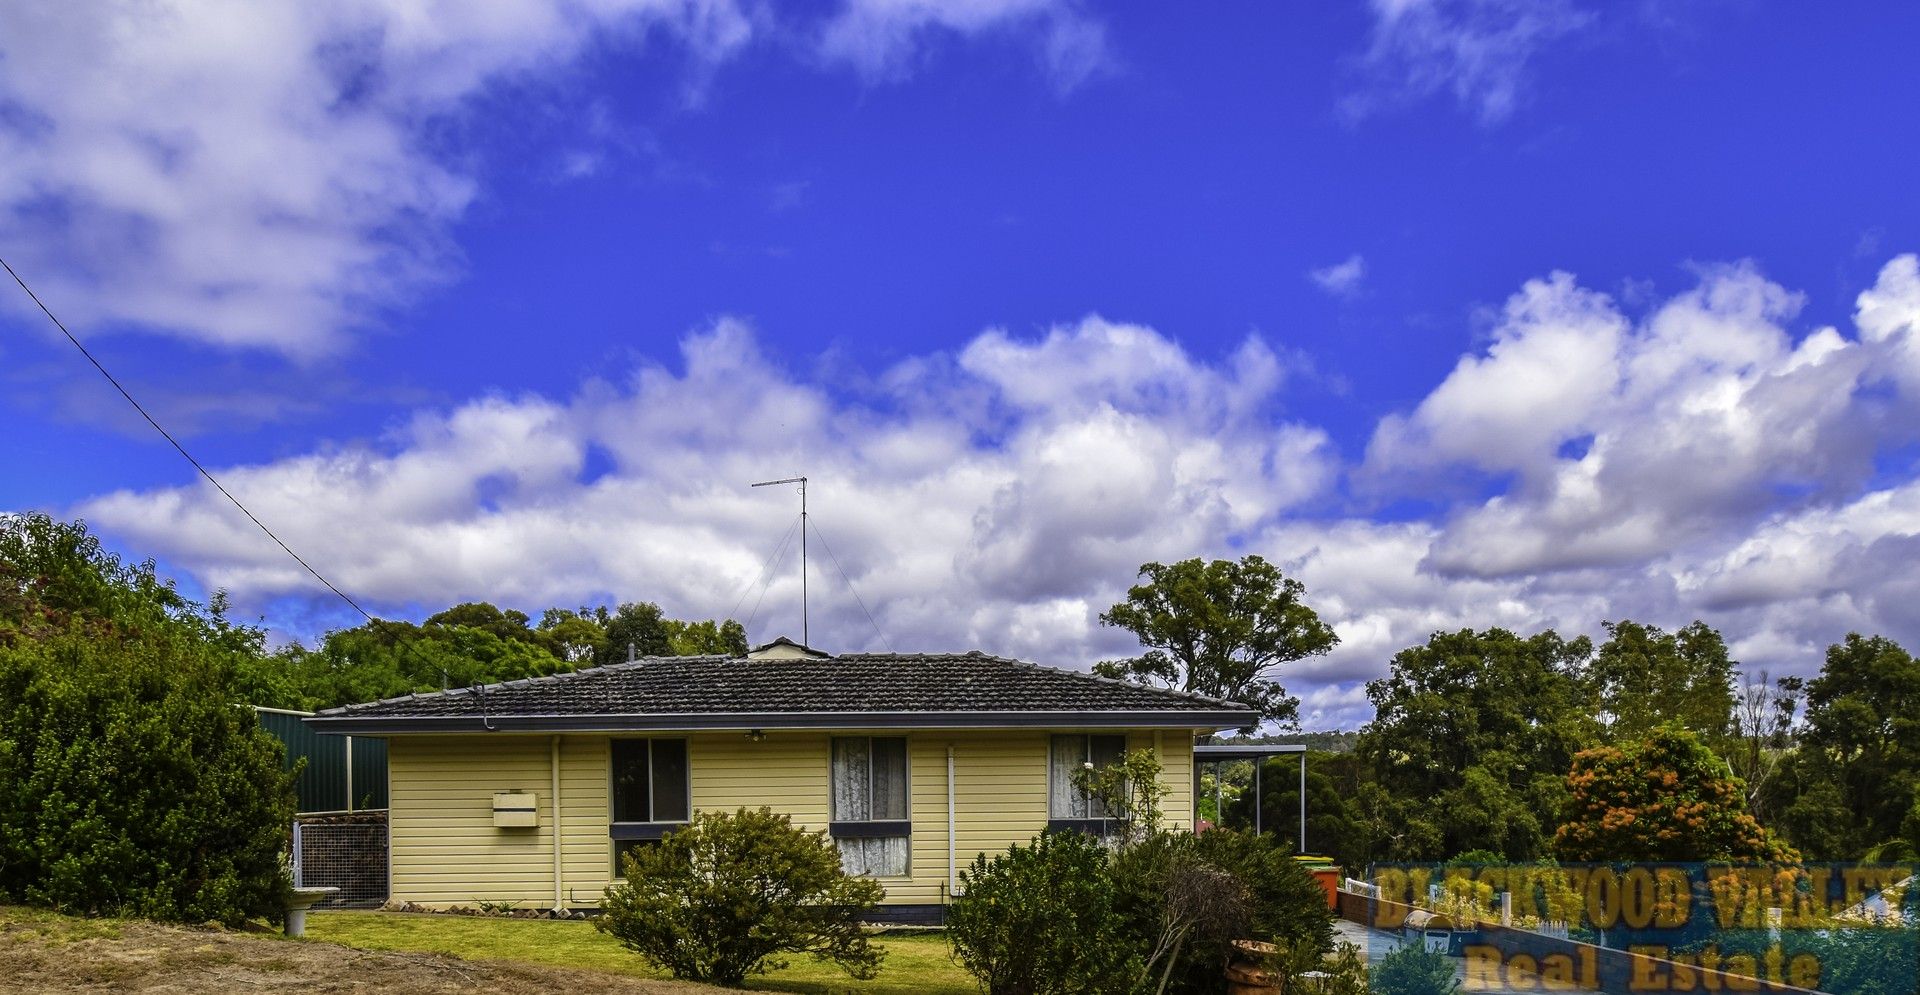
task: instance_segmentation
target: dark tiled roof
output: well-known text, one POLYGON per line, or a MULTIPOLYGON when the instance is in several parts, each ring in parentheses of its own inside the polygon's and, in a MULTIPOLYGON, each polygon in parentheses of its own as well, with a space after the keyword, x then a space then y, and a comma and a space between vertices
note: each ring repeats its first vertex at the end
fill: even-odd
MULTIPOLYGON (((497 721, 541 717, 571 717, 573 728, 587 728, 595 716, 801 716, 826 714, 900 718, 905 713, 1090 713, 1104 715, 1135 712, 1177 718, 1189 713, 1196 724, 1245 724, 1225 712, 1252 720, 1246 706, 1187 693, 1153 688, 976 653, 962 654, 851 654, 810 659, 709 656, 652 658, 491 686, 409 696, 321 711, 313 724, 343 730, 379 719, 424 720, 421 726, 458 719, 497 721)), ((555 725, 510 722, 517 729, 555 725)))

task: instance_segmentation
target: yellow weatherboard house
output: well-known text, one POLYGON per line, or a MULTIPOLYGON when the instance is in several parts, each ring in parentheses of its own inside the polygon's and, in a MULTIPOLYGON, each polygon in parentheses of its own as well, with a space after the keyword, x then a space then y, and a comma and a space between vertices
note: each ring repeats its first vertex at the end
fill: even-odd
POLYGON ((1152 749, 1161 764, 1168 827, 1192 825, 1195 734, 1254 724, 1254 711, 1235 703, 975 653, 828 655, 781 638, 741 656, 654 657, 563 674, 330 709, 304 720, 318 732, 388 738, 391 901, 443 907, 487 901, 566 909, 597 907, 624 850, 657 840, 699 812, 765 806, 833 839, 849 871, 874 876, 888 892, 876 919, 937 922, 969 861, 1052 829, 1099 829, 1105 811, 1071 783, 1073 769, 1111 763, 1127 750, 1152 749))

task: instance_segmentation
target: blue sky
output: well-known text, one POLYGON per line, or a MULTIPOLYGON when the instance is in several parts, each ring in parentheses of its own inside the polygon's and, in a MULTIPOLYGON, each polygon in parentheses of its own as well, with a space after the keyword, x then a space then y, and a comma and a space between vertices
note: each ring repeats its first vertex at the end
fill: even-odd
MULTIPOLYGON (((1410 0, 1185 8, 1011 0, 528 3, 473 12, 372 2, 330 9, 96 4, 0 15, 0 248, 186 443, 343 587, 399 616, 479 597, 528 608, 606 598, 658 600, 679 615, 725 614, 753 584, 792 510, 747 481, 805 471, 821 524, 893 646, 986 649, 1074 666, 1128 649, 1094 621, 1144 560, 1260 551, 1305 579, 1345 644, 1292 676, 1317 726, 1364 721, 1360 684, 1429 630, 1462 625, 1594 631, 1605 618, 1721 624, 1749 665, 1802 674, 1849 628, 1918 639, 1904 565, 1920 547, 1913 416, 1920 405, 1919 199, 1911 195, 1914 123, 1904 68, 1920 15, 1911 5, 1410 0)), ((87 516, 121 549, 158 557, 196 588, 219 586, 286 638, 348 620, 197 485, 188 468, 13 293, 0 310, 1 507, 87 516)), ((816 573, 818 642, 850 650, 880 641, 835 574, 816 573)), ((781 579, 753 635, 787 630, 798 586, 781 579)))

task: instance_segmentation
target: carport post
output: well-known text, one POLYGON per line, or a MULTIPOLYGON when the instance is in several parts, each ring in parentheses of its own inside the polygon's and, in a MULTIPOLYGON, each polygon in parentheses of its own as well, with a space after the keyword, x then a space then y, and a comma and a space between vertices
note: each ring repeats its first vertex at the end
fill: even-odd
POLYGON ((1255 776, 1255 794, 1254 807, 1256 819, 1256 835, 1262 831, 1262 819, 1261 758, 1256 756, 1254 760, 1255 776))
POLYGON ((1307 755, 1304 751, 1299 754, 1300 759, 1299 776, 1299 852, 1303 855, 1307 853, 1306 828, 1306 787, 1307 755))

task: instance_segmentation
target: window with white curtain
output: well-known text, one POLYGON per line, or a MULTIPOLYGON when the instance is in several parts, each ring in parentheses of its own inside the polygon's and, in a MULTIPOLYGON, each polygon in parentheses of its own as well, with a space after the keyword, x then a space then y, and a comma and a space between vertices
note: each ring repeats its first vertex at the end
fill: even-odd
POLYGON ((904 737, 835 737, 832 742, 832 823, 830 827, 847 873, 880 876, 907 875, 910 838, 907 743, 904 737))
POLYGON ((1073 771, 1089 768, 1099 769, 1119 762, 1126 750, 1126 737, 1122 735, 1061 734, 1052 736, 1049 784, 1050 818, 1054 820, 1098 820, 1112 817, 1104 803, 1073 784, 1073 771))

